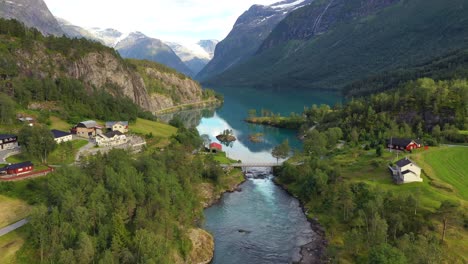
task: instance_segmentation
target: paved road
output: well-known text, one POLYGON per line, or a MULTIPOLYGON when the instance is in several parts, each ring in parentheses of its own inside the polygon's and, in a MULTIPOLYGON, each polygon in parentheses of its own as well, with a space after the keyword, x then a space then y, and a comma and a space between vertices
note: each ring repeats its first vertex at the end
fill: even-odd
POLYGON ((28 223, 28 219, 23 219, 13 224, 6 227, 0 229, 0 236, 6 235, 7 234, 23 226, 28 223))
POLYGON ((14 148, 16 149, 8 150, 4 150, 0 151, 0 163, 7 163, 5 159, 12 155, 19 154, 20 152, 20 148, 14 148))

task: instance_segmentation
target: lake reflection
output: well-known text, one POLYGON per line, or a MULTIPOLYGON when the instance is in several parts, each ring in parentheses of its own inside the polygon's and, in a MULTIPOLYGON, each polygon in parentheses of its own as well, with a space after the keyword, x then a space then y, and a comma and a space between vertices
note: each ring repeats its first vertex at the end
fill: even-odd
POLYGON ((301 149, 301 142, 298 140, 296 131, 249 124, 243 120, 248 116, 249 109, 256 109, 258 114, 263 109, 267 109, 287 117, 291 112, 302 113, 305 107, 309 107, 313 104, 326 104, 333 105, 336 103, 341 102, 341 98, 335 94, 313 91, 297 91, 293 90, 286 92, 268 92, 244 88, 240 89, 232 88, 217 88, 216 90, 224 95, 225 101, 223 106, 217 109, 191 110, 175 114, 159 117, 163 120, 168 121, 177 115, 187 126, 196 127, 200 134, 207 134, 213 142, 218 142, 215 137, 220 134, 226 129, 232 129, 234 136, 238 139, 229 147, 223 146, 228 156, 228 157, 246 162, 271 162, 276 161, 270 154, 272 149, 287 138, 292 149, 301 149), (258 133, 263 134, 263 142, 256 143, 249 141, 249 136, 258 133))

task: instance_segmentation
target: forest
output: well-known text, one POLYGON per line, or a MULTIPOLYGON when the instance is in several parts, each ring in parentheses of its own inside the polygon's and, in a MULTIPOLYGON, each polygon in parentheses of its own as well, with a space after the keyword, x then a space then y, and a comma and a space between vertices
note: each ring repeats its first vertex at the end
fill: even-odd
MULTIPOLYGON (((447 229, 468 230, 468 213, 459 198, 455 198, 454 189, 449 189, 428 177, 429 185, 401 187, 390 184, 390 174, 384 169, 398 156, 385 150, 387 139, 401 137, 420 139, 427 145, 435 146, 441 143, 468 143, 466 134, 460 132, 468 129, 468 84, 466 80, 435 81, 428 78, 408 82, 396 89, 348 101, 344 105, 328 106, 313 106, 305 110, 306 124, 301 128, 305 136, 302 157, 302 165, 296 166, 287 163, 277 171, 277 181, 299 197, 311 214, 320 216, 320 223, 327 229, 327 238, 332 242, 328 249, 327 257, 337 262, 344 259, 356 263, 463 263, 462 259, 453 253, 454 249, 447 250, 447 229), (451 193, 446 196, 439 193, 447 190, 451 193), (442 188, 436 191, 429 188, 442 188)), ((401 153, 406 156, 412 153, 401 153)))
MULTIPOLYGON (((34 190, 35 195, 30 197, 35 206, 31 215, 26 244, 17 254, 18 263, 174 263, 179 260, 187 260, 193 244, 188 236, 189 230, 198 227, 203 222, 202 205, 196 186, 203 181, 216 183, 217 177, 225 174, 215 162, 204 162, 202 157, 188 154, 202 142, 196 130, 181 128, 169 147, 164 151, 149 150, 142 154, 132 155, 123 150, 113 150, 107 154, 88 157, 81 167, 72 166, 62 167, 46 178, 28 183, 28 189, 34 190)), ((0 183, 0 190, 4 193, 16 192, 14 183, 0 183)))

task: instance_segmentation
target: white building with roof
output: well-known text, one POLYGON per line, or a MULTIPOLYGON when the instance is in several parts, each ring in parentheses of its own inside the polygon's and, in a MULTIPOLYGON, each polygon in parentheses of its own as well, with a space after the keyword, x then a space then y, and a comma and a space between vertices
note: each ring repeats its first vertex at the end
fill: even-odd
POLYGON ((391 167, 392 166, 389 167, 392 173, 393 178, 397 184, 400 184, 414 182, 423 182, 423 180, 421 176, 422 169, 412 161, 407 158, 402 159, 396 162, 395 166, 391 167))

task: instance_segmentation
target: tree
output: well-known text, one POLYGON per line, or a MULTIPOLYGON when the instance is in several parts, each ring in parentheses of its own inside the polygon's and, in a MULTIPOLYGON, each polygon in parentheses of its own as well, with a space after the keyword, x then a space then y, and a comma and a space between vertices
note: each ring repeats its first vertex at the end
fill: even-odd
POLYGON ((39 160, 46 164, 49 154, 56 148, 57 145, 52 134, 48 128, 43 126, 33 126, 35 127, 24 126, 20 131, 18 136, 20 145, 22 146, 31 157, 39 160))
POLYGON ((288 157, 289 156, 290 148, 288 140, 286 138, 281 144, 276 146, 272 151, 272 156, 276 158, 277 160, 277 164, 279 161, 279 159, 284 159, 288 157))
POLYGON ((250 109, 249 108, 248 113, 249 118, 252 118, 257 117, 257 113, 256 109, 250 109))
POLYGON ((0 93, 0 124, 12 124, 15 118, 15 102, 8 96, 6 94, 0 93))
POLYGON ((404 254, 396 248, 393 247, 387 244, 382 244, 382 245, 372 248, 369 255, 369 259, 368 263, 371 264, 403 264, 407 263, 407 260, 404 254))
POLYGON ((458 212, 460 205, 460 204, 457 200, 457 202, 449 200, 444 200, 441 204, 438 210, 437 209, 437 213, 441 218, 443 225, 441 241, 443 242, 445 238, 447 229, 450 222, 456 220, 458 217, 458 212))
POLYGON ((376 154, 379 158, 380 157, 383 155, 383 150, 381 145, 378 145, 376 149, 376 154))

